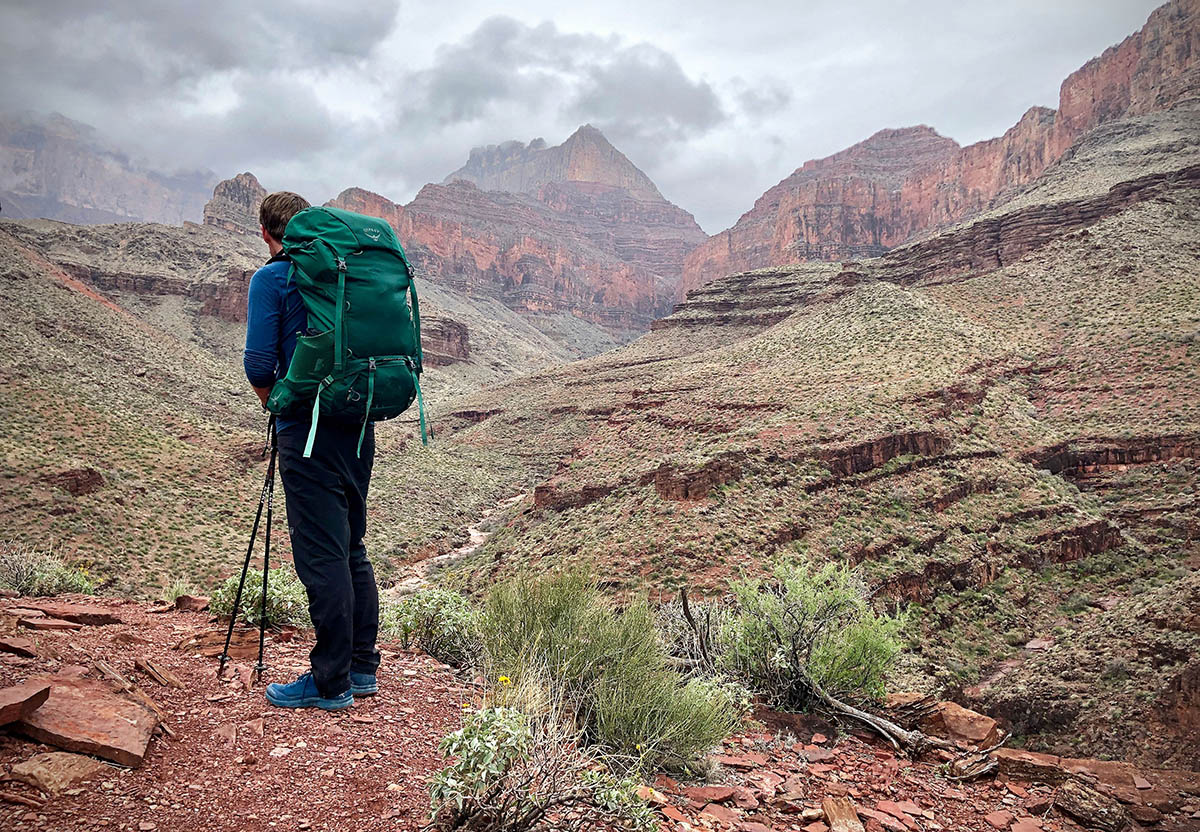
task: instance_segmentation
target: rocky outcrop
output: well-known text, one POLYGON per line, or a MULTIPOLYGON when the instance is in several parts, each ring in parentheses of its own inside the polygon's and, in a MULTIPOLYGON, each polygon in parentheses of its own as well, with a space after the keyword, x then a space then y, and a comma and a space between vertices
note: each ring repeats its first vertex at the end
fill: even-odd
POLYGON ((736 452, 721 455, 695 470, 690 471, 682 470, 668 462, 663 462, 653 474, 653 482, 658 496, 664 500, 685 501, 706 499, 714 488, 737 481, 743 476, 740 461, 744 455, 736 452))
POLYGON ((88 467, 84 467, 46 474, 39 478, 44 482, 65 490, 73 496, 77 497, 86 495, 99 490, 104 487, 106 480, 100 472, 88 467))
POLYGON ((665 200, 652 181, 609 142, 598 129, 589 124, 581 126, 562 144, 550 148, 541 137, 526 144, 516 141, 472 149, 467 164, 444 179, 445 185, 459 180, 471 182, 482 190, 522 193, 535 193, 545 184, 560 182, 587 182, 622 189, 635 199, 661 202, 665 200))
POLYGON ((880 277, 903 284, 942 281, 950 277, 993 270, 1015 262, 1024 255, 1072 232, 1088 233, 1084 229, 1135 204, 1156 198, 1175 188, 1200 188, 1200 169, 1200 165, 1163 173, 1152 174, 1113 186, 1107 193, 1097 196, 1051 204, 1035 205, 998 216, 985 218, 891 252, 882 259, 880 277))
POLYGON ((46 222, 5 223, 4 231, 39 253, 63 272, 102 292, 128 292, 145 295, 179 295, 199 302, 199 312, 239 323, 246 320, 246 294, 250 277, 266 258, 266 247, 261 241, 219 232, 211 228, 192 224, 180 229, 152 224, 72 226, 46 222))
POLYGON ((467 325, 451 319, 442 317, 423 317, 421 321, 421 338, 424 364, 429 367, 447 366, 467 360, 470 356, 469 334, 467 325))
POLYGON ((203 213, 204 224, 238 234, 255 235, 260 234, 259 208, 263 199, 268 193, 252 173, 244 172, 230 179, 224 180, 217 184, 213 190, 212 199, 204 206, 203 213))
POLYGON ((960 148, 953 140, 941 136, 931 128, 925 126, 895 130, 884 130, 842 152, 823 159, 810 161, 765 193, 734 227, 714 236, 687 257, 678 296, 726 274, 805 260, 831 260, 876 256, 907 239, 919 229, 899 195, 903 182, 924 166, 951 159, 960 148))
MULTIPOLYGON (((607 251, 589 239, 586 216, 560 211, 531 195, 483 191, 463 180, 450 185, 426 185, 408 206, 400 206, 378 195, 355 188, 341 194, 329 205, 385 218, 396 229, 420 277, 440 282, 466 294, 496 297, 512 309, 535 314, 562 310, 626 335, 644 330, 664 302, 656 273, 620 258, 611 243, 607 251)), ((609 241, 614 237, 598 232, 592 236, 609 241)))
POLYGON ((206 171, 169 175, 143 168, 115 149, 105 144, 91 127, 55 114, 44 120, 20 117, 0 119, 0 216, 8 218, 46 218, 75 223, 151 221, 175 224, 199 218, 214 177, 206 171))
POLYGON ((725 274, 810 259, 837 259, 879 254, 925 230, 938 228, 977 214, 1018 188, 1034 181, 1088 130, 1122 117, 1200 101, 1200 47, 1197 43, 1200 0, 1174 0, 1152 13, 1144 28, 1083 66, 1062 83, 1058 111, 1035 106, 1002 136, 961 148, 926 127, 881 132, 844 152, 806 164, 761 197, 734 227, 713 237, 687 257, 678 296, 725 274))
POLYGON ((1108 438, 1078 439, 1030 452, 1025 456, 1025 460, 1049 471, 1076 479, 1115 469, 1119 470, 1129 466, 1176 459, 1200 459, 1200 436, 1188 434, 1127 438, 1108 438))

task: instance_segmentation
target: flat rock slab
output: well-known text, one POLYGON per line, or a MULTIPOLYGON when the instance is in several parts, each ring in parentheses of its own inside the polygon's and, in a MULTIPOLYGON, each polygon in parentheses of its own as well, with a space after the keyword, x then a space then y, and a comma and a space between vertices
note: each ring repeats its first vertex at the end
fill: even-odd
POLYGON ((79 623, 51 617, 27 617, 19 619, 19 625, 28 629, 51 631, 68 631, 81 629, 84 625, 79 623))
POLYGON ((5 725, 22 720, 30 715, 47 701, 51 691, 51 686, 45 682, 28 681, 19 685, 0 689, 0 725, 5 725))
MULTIPOLYGON (((219 657, 223 651, 226 634, 223 629, 202 631, 186 636, 177 644, 174 649, 194 651, 205 657, 219 657)), ((236 629, 233 634, 228 653, 231 658, 249 659, 257 657, 259 633, 257 629, 236 629)))
POLYGON ((18 636, 9 636, 11 637, 0 638, 0 653, 7 653, 23 657, 30 658, 36 657, 36 649, 34 644, 30 639, 18 636))
POLYGON ((187 611, 200 612, 208 609, 210 600, 208 597, 188 595, 180 595, 175 600, 174 605, 174 609, 182 611, 187 611))
POLYGON ((121 619, 109 609, 95 605, 87 604, 77 604, 53 601, 33 602, 23 600, 24 606, 37 610, 49 617, 72 622, 83 625, 96 626, 122 623, 121 619))
POLYGON ((65 750, 95 755, 123 765, 135 767, 141 764, 153 732, 158 723, 157 716, 141 704, 114 693, 108 684, 90 679, 58 676, 40 678, 52 686, 47 701, 19 723, 19 729, 31 738, 65 750))
POLYGON ((25 783, 49 794, 56 795, 71 787, 80 780, 92 776, 105 768, 104 764, 92 757, 66 752, 46 752, 34 755, 29 760, 13 765, 10 775, 12 779, 25 783))

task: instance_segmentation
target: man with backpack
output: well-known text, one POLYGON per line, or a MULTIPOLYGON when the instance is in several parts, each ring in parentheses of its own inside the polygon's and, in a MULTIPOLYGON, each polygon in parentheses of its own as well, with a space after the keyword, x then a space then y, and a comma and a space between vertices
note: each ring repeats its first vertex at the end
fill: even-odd
MULTIPOLYGON (((335 710, 352 706, 355 696, 370 696, 377 692, 379 598, 373 569, 365 551, 366 503, 375 450, 371 402, 366 402, 361 423, 331 415, 319 420, 316 406, 329 378, 306 388, 311 401, 301 402, 303 395, 291 395, 293 407, 279 400, 297 392, 285 382, 297 375, 293 363, 298 343, 309 346, 319 336, 310 331, 311 313, 291 255, 284 250, 285 231, 293 217, 305 210, 328 213, 328 209, 311 209, 303 198, 287 191, 267 195, 259 211, 262 235, 272 258, 251 277, 248 295, 248 319, 244 366, 246 375, 264 405, 276 413, 276 437, 294 564, 306 589, 317 642, 310 655, 311 670, 289 684, 269 684, 265 698, 278 707, 335 710)), ((325 338, 322 342, 332 355, 333 338, 325 338)), ((339 314, 336 329, 343 329, 339 314)))

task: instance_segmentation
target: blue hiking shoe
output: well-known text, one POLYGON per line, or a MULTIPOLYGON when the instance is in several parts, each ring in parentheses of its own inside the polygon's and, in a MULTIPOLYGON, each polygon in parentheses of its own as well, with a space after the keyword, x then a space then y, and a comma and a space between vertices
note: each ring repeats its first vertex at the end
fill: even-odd
POLYGON ((351 671, 350 676, 351 686, 350 691, 353 696, 362 697, 372 696, 378 693, 378 686, 375 674, 359 673, 351 671))
POLYGON ((314 707, 329 711, 351 707, 354 703, 353 693, 349 690, 338 696, 326 698, 321 696, 310 672, 305 672, 296 681, 287 684, 273 683, 266 687, 266 699, 272 705, 285 708, 305 708, 314 707))

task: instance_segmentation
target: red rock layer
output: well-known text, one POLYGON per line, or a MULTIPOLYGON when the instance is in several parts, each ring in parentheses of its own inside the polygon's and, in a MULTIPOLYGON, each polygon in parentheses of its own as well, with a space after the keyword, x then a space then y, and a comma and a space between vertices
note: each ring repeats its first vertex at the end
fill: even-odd
POLYGON ((705 237, 690 215, 666 201, 651 202, 635 198, 625 189, 598 183, 548 182, 534 195, 483 191, 463 180, 447 185, 426 185, 408 206, 400 206, 379 195, 356 188, 344 192, 328 204, 385 219, 396 229, 421 275, 466 292, 495 296, 516 310, 535 313, 564 310, 617 332, 643 331, 654 317, 668 310, 684 255, 705 237))
POLYGON ((925 127, 882 132, 834 156, 810 162, 764 194, 733 228, 717 234, 686 257, 678 295, 733 272, 811 259, 835 260, 879 253, 911 238, 914 234, 955 222, 987 208, 1007 191, 1033 181, 1082 134, 1107 121, 1200 100, 1200 0, 1174 0, 1151 14, 1144 28, 1078 69, 1061 84, 1059 110, 1034 107, 1002 136, 961 148, 925 127))
POLYGON ((513 309, 534 313, 564 310, 614 330, 631 331, 645 329, 660 305, 655 275, 594 246, 572 215, 560 214, 534 197, 518 194, 483 191, 461 180, 450 185, 426 185, 408 206, 399 206, 378 195, 357 189, 344 193, 328 204, 387 219, 396 229, 420 275, 468 293, 496 296, 513 309))

